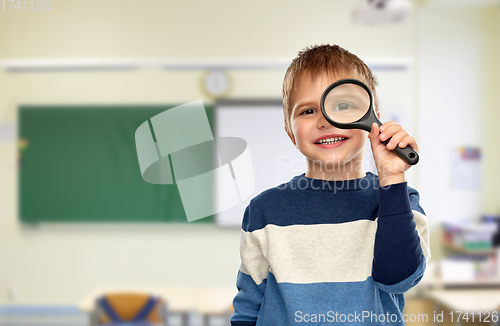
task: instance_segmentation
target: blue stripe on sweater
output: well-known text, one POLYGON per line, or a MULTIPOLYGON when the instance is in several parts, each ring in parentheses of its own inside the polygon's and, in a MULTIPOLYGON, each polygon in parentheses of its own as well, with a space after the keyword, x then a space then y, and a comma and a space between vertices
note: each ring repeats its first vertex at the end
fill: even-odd
MULTIPOLYGON (((401 313, 404 307, 404 299, 403 294, 384 292, 390 288, 376 282, 370 277, 361 282, 327 282, 306 284, 278 283, 271 272, 269 272, 266 284, 265 295, 262 299, 262 306, 255 306, 250 319, 248 312, 239 312, 235 304, 235 313, 231 319, 231 326, 245 326, 249 325, 270 326, 301 325, 308 320, 316 325, 332 325, 332 323, 355 325, 375 324, 380 325, 403 325, 401 313), (392 318, 391 322, 380 322, 381 314, 392 318), (342 314, 346 318, 351 317, 351 321, 343 320, 332 320, 332 318, 343 318, 342 314), (385 287, 383 292, 379 287, 385 287), (316 322, 311 318, 316 318, 316 322), (378 318, 376 323, 374 318, 378 318)), ((425 261, 410 278, 392 287, 399 292, 408 290, 419 280, 425 268, 425 261)), ((240 284, 246 283, 255 285, 250 276, 240 272, 237 277, 240 284)), ((240 299, 245 300, 244 295, 240 295, 240 299)))
MULTIPOLYGON (((251 204, 246 209, 243 220, 242 227, 244 231, 250 232, 264 228, 268 223, 279 226, 325 224, 332 224, 350 222, 358 220, 375 220, 379 215, 379 185, 378 176, 368 171, 364 178, 341 181, 330 181, 308 178, 304 174, 294 177, 288 182, 264 191, 251 200, 251 204), (330 210, 325 211, 325 205, 330 206, 330 210), (299 208, 296 204, 297 202, 303 203, 299 208), (319 189, 327 191, 314 191, 319 189), (253 216, 251 221, 249 215, 253 216)), ((418 203, 419 199, 418 191, 407 186, 407 193, 410 198, 411 208, 424 214, 423 210, 418 203)))
MULTIPOLYGON (((238 271, 236 285, 239 291, 233 301, 234 312, 232 319, 234 318, 240 322, 255 322, 261 307, 262 298, 266 289, 267 278, 261 284, 257 285, 249 275, 238 271)), ((237 325, 243 326, 246 324, 238 324, 237 325)))

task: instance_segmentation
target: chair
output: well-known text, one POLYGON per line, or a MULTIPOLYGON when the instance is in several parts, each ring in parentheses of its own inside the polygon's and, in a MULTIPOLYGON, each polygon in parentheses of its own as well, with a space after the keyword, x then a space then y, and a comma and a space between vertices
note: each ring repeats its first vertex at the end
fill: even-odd
POLYGON ((158 325, 167 326, 167 318, 168 314, 166 302, 161 298, 143 293, 111 293, 104 295, 96 300, 95 307, 91 323, 94 326, 104 325, 109 326, 147 326, 158 325))

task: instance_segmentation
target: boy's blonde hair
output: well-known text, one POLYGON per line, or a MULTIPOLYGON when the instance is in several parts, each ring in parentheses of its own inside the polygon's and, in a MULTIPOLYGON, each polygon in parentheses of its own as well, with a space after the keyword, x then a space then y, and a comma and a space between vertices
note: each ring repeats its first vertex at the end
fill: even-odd
POLYGON ((307 73, 314 79, 321 74, 326 72, 328 75, 331 71, 336 78, 354 78, 362 81, 369 87, 373 94, 375 103, 374 108, 378 112, 377 98, 375 90, 377 82, 371 71, 365 63, 355 55, 337 45, 323 45, 310 46, 299 52, 298 56, 294 58, 287 70, 284 78, 283 87, 283 104, 285 127, 287 131, 291 130, 290 122, 291 114, 290 98, 295 83, 307 73))

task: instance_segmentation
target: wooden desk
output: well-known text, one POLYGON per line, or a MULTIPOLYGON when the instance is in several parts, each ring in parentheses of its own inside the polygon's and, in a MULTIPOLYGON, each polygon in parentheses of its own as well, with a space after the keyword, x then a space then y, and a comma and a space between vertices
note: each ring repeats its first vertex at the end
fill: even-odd
MULTIPOLYGON (((478 313, 490 313, 490 322, 491 320, 491 313, 496 312, 500 320, 500 313, 498 309, 500 305, 500 279, 483 280, 461 281, 445 281, 440 278, 439 267, 438 263, 429 263, 424 276, 421 281, 417 286, 419 296, 433 300, 435 303, 435 309, 436 314, 442 311, 443 306, 453 312, 454 316, 454 322, 461 326, 461 321, 457 321, 458 312, 468 312, 469 316, 474 313, 476 322, 478 318, 478 313)), ((493 324, 500 325, 499 321, 493 324)), ((440 325, 440 323, 435 322, 435 325, 440 325)))
POLYGON ((191 287, 171 286, 167 287, 163 286, 122 286, 124 287, 115 286, 113 287, 103 287, 94 289, 82 300, 78 306, 79 310, 90 315, 94 309, 96 299, 106 293, 121 292, 136 292, 147 293, 157 295, 165 299, 167 303, 169 313, 182 314, 183 326, 189 326, 189 319, 188 317, 190 312, 195 312, 203 316, 205 326, 209 325, 210 316, 224 316, 229 318, 231 313, 230 309, 232 301, 237 293, 236 287, 191 287))
MULTIPOLYGON (((495 312, 496 316, 500 319, 500 314, 497 309, 500 305, 500 289, 437 289, 425 291, 425 296, 436 301, 436 313, 441 312, 441 305, 452 311, 457 325, 461 325, 463 320, 457 320, 459 312, 469 312, 469 318, 472 312, 475 316, 475 320, 477 321, 479 317, 478 313, 482 313, 482 319, 486 315, 483 313, 489 313, 489 320, 491 324, 500 325, 500 321, 493 322, 491 313, 495 312)), ((435 325, 440 325, 436 321, 435 325)))

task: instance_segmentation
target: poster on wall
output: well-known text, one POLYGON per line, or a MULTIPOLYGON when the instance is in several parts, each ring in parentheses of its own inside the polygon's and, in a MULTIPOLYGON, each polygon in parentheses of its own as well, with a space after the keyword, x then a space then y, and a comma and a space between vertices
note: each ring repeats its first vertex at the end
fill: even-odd
POLYGON ((481 150, 479 147, 471 146, 460 146, 453 149, 452 162, 452 186, 457 189, 466 190, 476 190, 480 189, 481 181, 481 171, 480 167, 481 163, 481 150))

